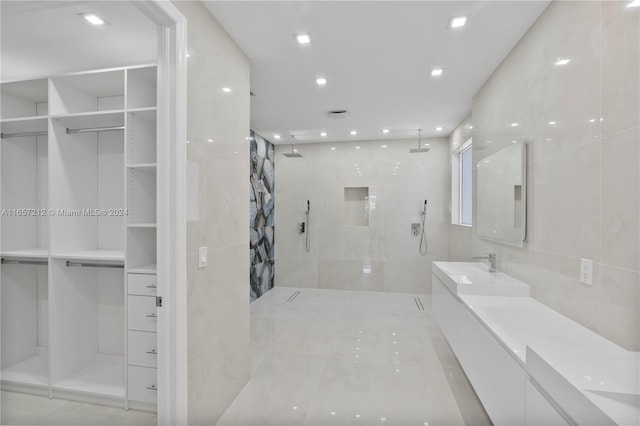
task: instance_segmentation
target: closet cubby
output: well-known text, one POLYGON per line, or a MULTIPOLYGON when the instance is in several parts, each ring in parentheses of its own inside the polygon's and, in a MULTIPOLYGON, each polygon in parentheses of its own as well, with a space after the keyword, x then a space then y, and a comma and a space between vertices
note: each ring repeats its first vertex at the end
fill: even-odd
POLYGON ((155 108, 157 101, 157 68, 155 66, 151 67, 132 68, 127 70, 127 109, 155 108))
POLYGON ((129 228, 127 231, 127 264, 128 272, 135 273, 156 273, 157 255, 156 245, 157 246, 156 227, 141 227, 139 228, 129 228))
POLYGON ((157 320, 155 314, 157 283, 157 245, 156 66, 144 66, 80 73, 26 81, 1 83, 0 148, 0 238, 1 388, 45 395, 155 411, 157 392, 157 320))
POLYGON ((36 80, 2 83, 0 87, 1 111, 1 120, 11 119, 28 118, 48 115, 48 79, 36 79, 36 80))
POLYGON ((59 393, 64 396, 65 392, 83 392, 88 394, 120 399, 124 398, 125 378, 125 327, 124 270, 120 268, 70 266, 65 259, 54 259, 50 262, 51 286, 51 383, 54 394, 59 393))
POLYGON ((127 114, 127 141, 128 145, 127 154, 127 165, 132 168, 141 167, 155 167, 156 163, 156 110, 147 110, 143 111, 131 112, 127 114))
POLYGON ((125 78, 125 70, 115 70, 71 75, 70 76, 56 77, 50 79, 49 107, 51 116, 100 111, 124 110, 125 78))
POLYGON ((124 127, 124 113, 111 113, 52 119, 50 125, 51 190, 51 207, 56 213, 51 219, 51 246, 52 256, 57 258, 124 261, 124 231, 126 220, 124 209, 124 130, 99 130, 124 127))
POLYGON ((35 389, 37 393, 48 394, 49 381, 48 334, 48 282, 46 261, 43 266, 10 262, 19 260, 3 258, 1 266, 1 295, 2 369, 0 373, 3 383, 16 390, 21 390, 21 386, 28 385, 35 389))
MULTIPOLYGON (((0 139, 1 173, 0 182, 1 192, 0 203, 2 211, 1 221, 2 239, 0 243, 2 256, 11 256, 25 258, 39 258, 46 259, 48 255, 49 239, 49 231, 47 210, 48 204, 48 140, 47 135, 41 136, 25 136, 4 138, 0 139)), ((2 123, 3 133, 6 128, 6 123, 2 123)), ((14 126, 9 126, 11 133, 15 130, 14 126)))

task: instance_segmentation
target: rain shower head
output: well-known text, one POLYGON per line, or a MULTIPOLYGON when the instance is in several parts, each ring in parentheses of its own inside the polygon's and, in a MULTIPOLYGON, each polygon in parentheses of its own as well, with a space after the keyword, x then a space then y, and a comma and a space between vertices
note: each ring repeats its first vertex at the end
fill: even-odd
POLYGON ((293 135, 291 135, 291 153, 286 153, 282 154, 286 157, 291 158, 302 158, 303 156, 295 151, 294 148, 294 142, 295 136, 293 135))
POLYGON ((430 151, 430 148, 413 148, 415 149, 410 149, 409 153, 413 154, 414 153, 425 153, 430 151))
POLYGON ((430 151, 430 148, 424 147, 426 148, 422 148, 421 145, 421 129, 418 129, 418 148, 410 149, 409 153, 411 154, 418 153, 425 153, 430 151))

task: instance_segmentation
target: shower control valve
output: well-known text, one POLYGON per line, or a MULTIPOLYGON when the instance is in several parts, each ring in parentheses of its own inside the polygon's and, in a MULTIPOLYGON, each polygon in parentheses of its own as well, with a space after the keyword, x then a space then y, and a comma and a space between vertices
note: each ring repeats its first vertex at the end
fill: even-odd
POLYGON ((306 224, 305 222, 302 222, 298 223, 298 233, 300 234, 304 234, 305 232, 306 224))
POLYGON ((417 236, 419 235, 421 226, 420 223, 412 223, 411 226, 412 235, 417 236))

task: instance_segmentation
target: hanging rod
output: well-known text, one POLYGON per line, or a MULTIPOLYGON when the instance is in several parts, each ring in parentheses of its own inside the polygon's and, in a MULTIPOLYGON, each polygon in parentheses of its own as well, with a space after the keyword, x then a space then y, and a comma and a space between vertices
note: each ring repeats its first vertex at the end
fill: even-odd
POLYGON ((67 261, 66 264, 67 267, 87 267, 108 268, 124 268, 124 265, 114 264, 93 263, 81 262, 77 262, 67 261))
POLYGON ((66 133, 68 134, 81 133, 91 132, 112 131, 119 130, 123 130, 126 128, 123 126, 115 126, 113 127, 106 127, 84 128, 80 128, 76 129, 66 128, 66 133))
POLYGON ((21 137, 34 136, 38 136, 47 135, 49 131, 34 131, 32 132, 8 133, 0 133, 0 137, 4 139, 5 138, 21 137))
POLYGON ((2 258, 1 258, 0 261, 1 264, 13 264, 34 265, 48 265, 48 262, 46 261, 23 260, 8 259, 2 258))

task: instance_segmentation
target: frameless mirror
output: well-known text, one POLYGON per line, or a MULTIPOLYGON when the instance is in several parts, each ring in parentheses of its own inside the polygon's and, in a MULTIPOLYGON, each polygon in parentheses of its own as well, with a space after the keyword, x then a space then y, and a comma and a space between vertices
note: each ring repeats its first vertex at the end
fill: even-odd
POLYGON ((526 144, 521 141, 516 141, 476 163, 477 171, 477 218, 478 234, 482 238, 519 247, 523 247, 526 231, 526 144))

